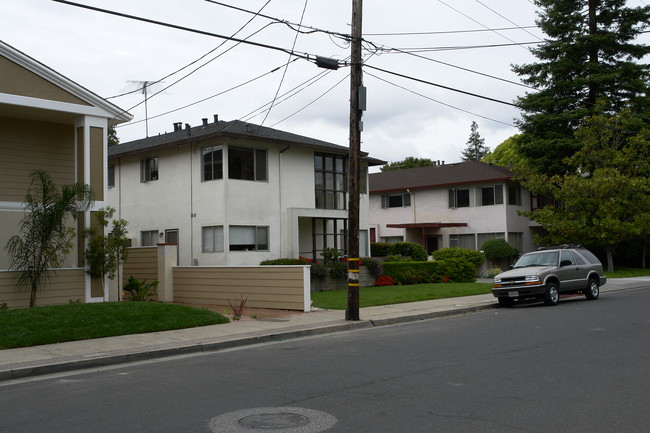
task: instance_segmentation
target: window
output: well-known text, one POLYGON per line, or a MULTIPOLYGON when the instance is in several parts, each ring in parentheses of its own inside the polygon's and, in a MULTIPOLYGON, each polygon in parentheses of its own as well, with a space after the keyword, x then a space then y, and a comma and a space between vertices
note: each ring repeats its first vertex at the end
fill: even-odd
POLYGON ((266 181, 268 177, 267 174, 267 153, 265 149, 242 148, 236 147, 228 147, 228 175, 229 179, 235 179, 259 181, 266 181))
POLYGON ((207 226, 202 228, 202 252, 207 253, 220 252, 224 252, 224 235, 223 226, 207 226))
POLYGON ((213 146, 202 149, 202 156, 203 172, 202 177, 203 181, 208 181, 223 178, 223 153, 222 146, 213 146))
POLYGON ((141 182, 155 181, 159 179, 158 158, 149 158, 140 161, 141 165, 141 182))
POLYGON ((508 204, 511 205, 521 206, 521 189, 519 185, 509 185, 508 188, 508 204))
POLYGON ((406 192, 407 193, 388 195, 390 194, 382 194, 382 208, 408 207, 411 205, 410 197, 410 193, 406 192))
POLYGON ((109 188, 114 187, 115 185, 115 166, 113 165, 109 165, 108 167, 107 180, 107 184, 109 188))
POLYGON ((501 232, 499 233, 478 233, 477 236, 478 240, 477 244, 481 249, 485 242, 489 240, 500 239, 505 239, 505 233, 501 232))
POLYGON ((484 206, 488 205, 503 204, 503 185, 494 185, 487 187, 483 187, 479 189, 479 205, 484 206))
POLYGON ((142 231, 141 234, 141 246, 156 246, 158 242, 159 237, 159 233, 158 230, 151 230, 149 231, 142 231))
POLYGON ((166 230, 165 231, 165 243, 168 244, 174 244, 178 245, 179 236, 179 232, 178 229, 168 229, 166 230))
POLYGON ((449 208, 453 208, 470 207, 470 189, 458 189, 454 188, 449 190, 449 208))
POLYGON ((474 234, 451 234, 449 239, 450 243, 450 247, 455 247, 476 250, 476 240, 474 234))
POLYGON ((315 206, 319 209, 346 209, 347 175, 346 164, 346 160, 344 156, 338 155, 322 154, 316 153, 314 161, 315 177, 315 206))
POLYGON ((391 243, 403 242, 404 240, 403 236, 384 236, 386 237, 381 237, 381 241, 387 243, 391 243))
POLYGON ((573 256, 570 251, 566 250, 562 250, 561 253, 560 258, 560 262, 566 262, 565 266, 568 265, 574 265, 575 263, 573 256))
POLYGON ((230 226, 229 231, 229 251, 269 251, 268 227, 260 226, 230 226))

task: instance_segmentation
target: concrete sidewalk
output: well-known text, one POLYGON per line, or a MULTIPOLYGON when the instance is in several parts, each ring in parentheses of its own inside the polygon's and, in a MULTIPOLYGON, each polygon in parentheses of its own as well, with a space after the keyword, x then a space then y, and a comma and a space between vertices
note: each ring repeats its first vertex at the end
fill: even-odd
MULTIPOLYGON (((362 308, 360 312, 361 321, 346 321, 344 311, 334 310, 297 314, 279 318, 232 322, 227 324, 160 332, 112 337, 22 348, 0 350, 0 382, 32 376, 153 359, 185 354, 214 351, 249 345, 373 327, 468 313, 497 307, 497 302, 491 294, 482 295, 362 308)), ((650 277, 609 280, 601 289, 602 293, 631 289, 650 287, 650 277)))

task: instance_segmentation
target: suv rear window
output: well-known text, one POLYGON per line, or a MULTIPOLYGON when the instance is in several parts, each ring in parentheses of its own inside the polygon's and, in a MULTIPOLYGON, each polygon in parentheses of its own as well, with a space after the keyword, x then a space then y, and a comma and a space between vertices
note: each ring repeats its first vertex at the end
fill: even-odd
POLYGON ((579 249, 575 251, 577 251, 588 261, 593 264, 601 264, 600 260, 592 253, 589 251, 585 249, 579 249))

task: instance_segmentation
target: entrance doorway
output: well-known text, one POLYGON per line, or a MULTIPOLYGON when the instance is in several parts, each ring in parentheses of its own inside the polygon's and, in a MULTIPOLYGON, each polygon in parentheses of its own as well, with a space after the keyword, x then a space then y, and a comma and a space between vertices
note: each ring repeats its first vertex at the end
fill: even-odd
POLYGON ((439 241, 440 237, 438 236, 426 236, 426 250, 428 255, 432 254, 432 252, 438 250, 439 248, 439 241))

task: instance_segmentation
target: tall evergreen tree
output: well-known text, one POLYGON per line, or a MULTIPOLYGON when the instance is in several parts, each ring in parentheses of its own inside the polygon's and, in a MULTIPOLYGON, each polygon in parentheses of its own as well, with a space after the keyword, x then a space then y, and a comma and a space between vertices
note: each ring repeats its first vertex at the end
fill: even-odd
POLYGON ((478 131, 478 125, 474 120, 471 125, 471 132, 467 144, 466 148, 462 152, 462 160, 465 161, 481 160, 490 152, 490 148, 486 147, 484 144, 485 140, 481 137, 478 131))
POLYGON ((530 160, 546 174, 562 173, 572 169, 563 163, 564 158, 572 156, 582 145, 573 135, 581 121, 601 111, 612 114, 629 107, 635 113, 646 112, 650 106, 650 65, 639 62, 650 52, 650 45, 635 43, 636 38, 648 27, 650 20, 650 6, 631 8, 625 6, 625 0, 533 0, 541 10, 537 24, 547 36, 547 40, 531 52, 539 59, 538 63, 514 66, 514 71, 537 90, 519 98, 517 102, 523 111, 523 117, 518 125, 524 134, 518 144, 520 153, 530 160))

